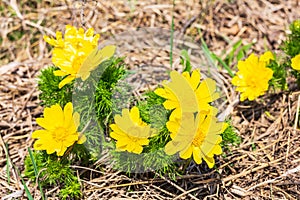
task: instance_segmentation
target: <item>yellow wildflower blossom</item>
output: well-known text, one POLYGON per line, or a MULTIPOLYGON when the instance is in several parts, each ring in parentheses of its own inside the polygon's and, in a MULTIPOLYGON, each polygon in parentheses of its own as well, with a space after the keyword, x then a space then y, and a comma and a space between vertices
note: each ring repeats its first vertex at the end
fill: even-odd
POLYGON ((66 28, 64 38, 61 32, 56 32, 56 39, 51 38, 47 36, 44 36, 44 40, 48 43, 54 47, 52 59, 53 64, 60 69, 54 72, 54 76, 66 76, 59 84, 59 88, 61 88, 65 85, 69 83, 76 78, 80 78, 83 80, 87 79, 91 71, 95 69, 100 63, 109 58, 113 55, 115 50, 115 46, 107 46, 100 50, 98 50, 98 42, 100 35, 98 34, 94 35, 94 30, 91 28, 84 32, 83 28, 76 29, 78 28, 66 24, 66 28))
POLYGON ((234 78, 233 76, 232 83, 233 85, 237 86, 236 90, 240 92, 241 92, 240 100, 243 101, 248 98, 251 101, 255 99, 259 96, 264 94, 268 89, 269 85, 268 84, 269 80, 271 79, 273 75, 273 71, 269 68, 266 67, 267 63, 264 59, 260 60, 256 55, 252 54, 244 61, 239 61, 238 63, 238 67, 239 71, 236 74, 234 78))
POLYGON ((181 76, 177 71, 170 72, 171 82, 163 82, 164 88, 159 88, 155 90, 156 94, 166 99, 166 100, 163 104, 166 109, 170 110, 174 109, 169 119, 177 118, 181 118, 181 113, 186 112, 197 112, 201 110, 211 111, 212 113, 216 114, 216 109, 208 104, 219 98, 219 94, 216 91, 216 84, 213 80, 208 78, 201 82, 201 75, 199 70, 194 70, 191 74, 188 72, 183 72, 181 76))
POLYGON ((38 139, 34 144, 34 150, 46 150, 48 154, 57 153, 57 156, 62 156, 69 146, 73 145, 76 142, 82 144, 86 140, 85 136, 78 132, 77 131, 80 121, 80 116, 77 112, 73 113, 73 107, 72 103, 67 103, 63 111, 59 104, 54 105, 49 108, 45 108, 44 113, 44 117, 36 119, 37 124, 41 126, 45 130, 37 130, 32 133, 32 138, 38 139))
POLYGON ((218 134, 221 134, 223 130, 223 123, 217 122, 217 118, 211 115, 199 112, 195 118, 193 113, 183 113, 184 117, 179 121, 177 120, 168 122, 167 126, 171 133, 172 140, 165 146, 165 151, 168 155, 172 155, 178 152, 180 157, 184 159, 189 159, 192 155, 194 160, 199 165, 202 161, 203 158, 211 169, 214 165, 214 155, 219 155, 223 152, 219 144, 222 140, 222 137, 218 134))
POLYGON ((300 70, 300 54, 297 55, 293 58, 291 60, 291 67, 296 70, 300 70))
POLYGON ((126 151, 134 153, 139 154, 144 150, 142 146, 150 144, 148 138, 152 135, 152 131, 149 125, 142 121, 140 117, 139 110, 135 105, 131 110, 127 109, 122 109, 122 115, 117 115, 114 117, 115 123, 110 125, 112 131, 109 136, 116 140, 117 140, 116 145, 116 149, 120 151, 126 151))

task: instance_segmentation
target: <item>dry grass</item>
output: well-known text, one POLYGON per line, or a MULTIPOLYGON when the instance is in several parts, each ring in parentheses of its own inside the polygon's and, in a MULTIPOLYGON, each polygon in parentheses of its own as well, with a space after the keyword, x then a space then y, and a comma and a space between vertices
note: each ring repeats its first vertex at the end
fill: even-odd
MULTIPOLYGON (((218 171, 203 169, 202 174, 196 172, 196 167, 192 168, 193 173, 181 177, 175 182, 162 177, 146 179, 138 175, 130 178, 119 172, 108 169, 102 173, 87 168, 94 176, 90 179, 82 180, 84 199, 234 199, 300 199, 300 133, 296 126, 300 101, 298 92, 294 90, 288 93, 267 94, 260 102, 252 104, 236 104, 236 95, 228 82, 228 74, 222 72, 219 77, 228 100, 225 104, 243 141, 239 147, 232 149, 232 154, 225 158, 220 157, 218 163, 218 171), (272 115, 266 115, 266 110, 272 115)), ((9 194, 16 198, 25 199, 23 187, 16 169, 22 170, 27 148, 32 146, 33 141, 29 136, 36 127, 35 120, 41 113, 42 109, 39 105, 37 86, 35 78, 40 70, 51 63, 49 50, 42 38, 43 34, 54 35, 56 30, 63 30, 65 24, 95 28, 96 32, 102 33, 102 38, 106 39, 125 31, 134 30, 138 27, 156 27, 169 29, 172 21, 172 1, 160 0, 138 1, 68 1, 29 1, 3 0, 0 4, 0 32, 1 36, 0 65, 0 187, 1 198, 9 194), (11 175, 9 184, 6 172, 7 154, 11 164, 9 168, 11 175), (4 145, 8 144, 8 152, 4 145)), ((298 10, 299 1, 259 0, 234 0, 230 2, 223 0, 207 1, 186 0, 188 1, 176 1, 175 14, 175 28, 181 36, 189 36, 197 43, 202 36, 211 50, 218 54, 225 52, 223 59, 237 40, 242 39, 244 44, 256 42, 252 51, 260 53, 267 49, 278 50, 285 36, 289 23, 300 17, 298 10), (201 35, 197 30, 201 29, 201 35)), ((154 61, 146 58, 158 58, 150 65, 161 66, 168 62, 168 54, 159 52, 144 56, 131 51, 129 62, 136 66, 154 61)), ((38 198, 38 192, 32 183, 27 182, 33 195, 38 198)), ((49 197, 54 196, 60 188, 53 188, 46 191, 49 197)), ((82 170, 78 167, 74 166, 75 169, 82 170)), ((145 71, 149 73, 148 67, 145 71)))

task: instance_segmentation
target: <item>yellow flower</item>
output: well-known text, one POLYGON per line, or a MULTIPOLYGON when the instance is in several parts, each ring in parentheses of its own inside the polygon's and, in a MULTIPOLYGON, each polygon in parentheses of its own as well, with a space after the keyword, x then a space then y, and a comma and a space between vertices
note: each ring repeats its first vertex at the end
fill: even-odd
POLYGON ((265 62, 266 62, 267 66, 269 64, 270 60, 274 60, 275 59, 273 53, 270 51, 265 52, 264 54, 260 56, 259 60, 265 62))
POLYGON ((184 113, 182 119, 168 122, 167 127, 172 134, 171 135, 172 140, 165 146, 165 151, 168 155, 172 155, 178 152, 180 157, 184 159, 189 159, 192 155, 194 160, 199 165, 202 161, 203 158, 211 169, 214 165, 214 155, 219 155, 223 152, 219 144, 222 140, 222 137, 218 134, 221 134, 223 130, 223 123, 217 122, 217 118, 211 115, 207 115, 206 113, 198 112, 195 118, 193 113, 184 113))
POLYGON ((116 140, 117 140, 116 145, 116 149, 119 151, 126 151, 134 153, 139 154, 143 151, 143 146, 149 144, 149 138, 152 134, 152 130, 150 129, 150 125, 148 125, 140 119, 139 109, 134 106, 131 110, 127 109, 122 109, 122 116, 118 115, 114 116, 115 124, 109 125, 112 130, 109 136, 116 140))
POLYGON ((52 59, 53 64, 60 69, 54 72, 54 76, 66 76, 59 84, 59 88, 61 88, 65 85, 69 83, 76 78, 80 78, 83 80, 87 79, 91 71, 95 69, 100 63, 109 58, 113 55, 115 50, 115 46, 107 46, 100 50, 98 50, 98 42, 100 35, 98 34, 94 35, 94 30, 91 28, 84 32, 83 28, 75 29, 77 28, 66 24, 65 34, 63 39, 61 31, 56 32, 56 39, 51 38, 47 36, 44 36, 44 40, 48 43, 54 47, 52 59))
POLYGON ((244 61, 239 61, 238 63, 238 67, 239 71, 236 74, 234 78, 233 76, 232 83, 233 85, 237 86, 236 91, 242 92, 241 93, 240 100, 243 101, 248 98, 248 99, 252 101, 253 100, 259 96, 264 94, 268 89, 269 85, 268 84, 269 80, 272 78, 273 72, 271 69, 266 67, 267 63, 266 60, 259 60, 259 59, 256 55, 252 54, 244 61))
POLYGON ((69 146, 73 145, 76 141, 78 144, 82 144, 86 140, 85 136, 78 132, 77 131, 80 121, 80 116, 77 112, 73 113, 73 108, 72 103, 68 102, 63 110, 58 104, 54 105, 49 108, 45 108, 44 113, 44 118, 37 118, 36 120, 37 124, 41 126, 45 130, 37 130, 32 133, 32 138, 38 139, 34 144, 34 150, 46 150, 48 154, 57 153, 57 156, 62 156, 69 146))
POLYGON ((300 70, 300 54, 297 55, 293 58, 291 60, 291 67, 296 70, 300 70))
POLYGON ((216 109, 208 104, 219 98, 219 94, 216 91, 216 84, 213 80, 208 78, 201 82, 201 75, 199 70, 194 70, 191 74, 191 76, 189 72, 183 72, 181 76, 177 71, 170 72, 171 82, 164 81, 163 84, 164 88, 159 88, 154 91, 156 94, 166 99, 166 100, 163 104, 166 109, 170 110, 174 109, 169 119, 181 118, 181 113, 188 112, 199 112, 200 110, 205 111, 209 111, 216 114, 216 109))
POLYGON ((171 141, 165 146, 165 151, 168 155, 172 155, 178 152, 181 158, 185 159, 189 158, 193 155, 194 160, 198 164, 202 163, 202 158, 206 161, 209 167, 214 166, 214 155, 221 154, 222 150, 219 144, 222 139, 219 135, 222 129, 222 123, 218 123, 215 116, 218 110, 209 104, 218 98, 220 94, 216 92, 216 82, 208 78, 202 81, 199 70, 194 70, 191 74, 188 72, 183 72, 182 75, 175 71, 170 72, 171 82, 163 82, 164 88, 159 88, 154 91, 156 94, 166 99, 166 100, 163 104, 166 109, 173 110, 166 125, 167 128, 170 132, 171 141))

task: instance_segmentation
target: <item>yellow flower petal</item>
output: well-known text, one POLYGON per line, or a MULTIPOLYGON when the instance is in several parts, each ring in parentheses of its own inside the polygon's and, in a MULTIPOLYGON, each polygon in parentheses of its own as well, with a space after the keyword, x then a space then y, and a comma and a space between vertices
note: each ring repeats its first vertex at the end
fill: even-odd
POLYGON ((52 73, 56 76, 64 76, 68 75, 68 73, 61 70, 57 70, 52 73))
POLYGON ((210 158, 210 157, 203 156, 204 161, 206 162, 209 168, 211 168, 215 165, 215 161, 214 158, 210 158))
POLYGON ((267 66, 269 64, 270 60, 274 60, 275 59, 273 53, 270 51, 265 52, 263 55, 260 56, 259 60, 267 63, 267 66))
POLYGON ((180 75, 177 71, 173 71, 169 74, 172 80, 173 81, 164 87, 168 87, 176 96, 179 102, 182 112, 194 112, 198 111, 198 107, 197 98, 195 93, 192 87, 185 78, 180 75))
POLYGON ((73 106, 71 102, 68 102, 65 106, 63 111, 64 113, 64 123, 69 124, 71 122, 73 122, 73 106))
POLYGON ((112 124, 111 123, 110 128, 114 131, 110 133, 115 135, 110 137, 112 137, 112 138, 116 139, 118 139, 113 137, 119 137, 126 135, 126 133, 119 128, 116 124, 112 124))
POLYGON ((184 159, 187 159, 191 157, 193 152, 192 146, 190 146, 185 150, 180 152, 180 157, 184 159))
POLYGON ((71 75, 68 76, 62 80, 59 84, 59 89, 60 89, 67 84, 72 82, 75 78, 75 76, 71 75))
POLYGON ((33 146, 35 150, 44 150, 43 147, 43 143, 39 140, 35 141, 35 142, 33 146))
POLYGON ((78 139, 77 143, 79 144, 83 144, 86 140, 86 136, 81 133, 78 133, 78 139))
POLYGON ((33 132, 31 136, 32 138, 36 139, 41 138, 48 133, 46 130, 37 130, 33 132))
POLYGON ((193 157, 194 161, 198 164, 201 164, 202 162, 202 158, 200 152, 200 148, 198 147, 194 147, 193 150, 193 157))
POLYGON ((166 100, 163 104, 163 105, 166 109, 171 110, 180 106, 178 101, 166 100))
POLYGON ((74 123, 75 129, 77 130, 80 124, 80 114, 78 112, 74 112, 73 116, 73 120, 72 120, 74 123))
POLYGON ((178 121, 174 121, 176 120, 172 121, 171 120, 167 122, 166 125, 167 129, 172 133, 177 133, 179 128, 180 128, 180 123, 179 125, 178 121))
POLYGON ((296 70, 300 70, 300 54, 297 55, 293 58, 291 60, 291 67, 296 70))
POLYGON ((219 93, 216 92, 216 82, 213 80, 209 78, 207 78, 201 83, 196 92, 197 92, 197 98, 200 105, 200 107, 206 107, 206 106, 208 102, 212 102, 217 99, 219 98, 219 93))
POLYGON ((45 129, 52 130, 56 128, 57 126, 61 126, 64 120, 63 112, 61 108, 57 103, 56 105, 54 105, 49 108, 45 108, 44 113, 44 118, 37 118, 36 120, 37 124, 44 128, 45 129))
POLYGON ((142 153, 143 149, 143 147, 141 146, 135 145, 137 146, 134 146, 133 150, 132 148, 132 153, 138 154, 142 153))
POLYGON ((139 110, 135 105, 130 111, 130 118, 132 121, 138 123, 136 124, 140 124, 138 122, 140 121, 140 117, 139 110))
POLYGON ((106 60, 113 56, 116 47, 112 45, 108 45, 110 46, 106 46, 102 49, 98 50, 98 46, 95 47, 89 54, 83 62, 78 72, 78 76, 84 81, 85 80, 89 77, 91 71, 93 70, 100 64, 106 60))
MULTIPOLYGON (((67 150, 67 147, 65 146, 60 146, 62 147, 58 150, 59 149, 56 149, 57 155, 58 156, 63 156, 65 151, 67 150)), ((50 151, 49 153, 47 149, 47 153, 50 154, 50 151)))
POLYGON ((127 141, 128 142, 127 140, 118 140, 116 143, 116 148, 121 150, 125 149, 123 150, 126 150, 126 146, 128 145, 127 141))
POLYGON ((201 77, 200 71, 198 70, 194 70, 190 76, 189 72, 185 72, 181 74, 187 79, 187 80, 191 86, 193 90, 196 90, 199 85, 201 77))
POLYGON ((167 89, 160 88, 157 88, 154 92, 156 94, 162 97, 167 99, 169 97, 169 93, 165 90, 167 89))
POLYGON ((149 143, 149 139, 145 138, 142 138, 137 141, 137 143, 141 146, 150 144, 149 143))
POLYGON ((122 117, 121 115, 117 115, 114 117, 115 123, 119 126, 117 127, 123 131, 121 132, 123 132, 127 133, 131 128, 135 126, 133 122, 130 118, 129 111, 128 109, 123 109, 122 112, 122 117))

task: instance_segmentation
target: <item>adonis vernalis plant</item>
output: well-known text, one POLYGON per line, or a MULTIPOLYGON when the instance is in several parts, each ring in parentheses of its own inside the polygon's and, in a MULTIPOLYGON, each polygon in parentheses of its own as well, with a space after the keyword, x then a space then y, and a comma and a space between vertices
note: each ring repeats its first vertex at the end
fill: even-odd
MULTIPOLYGON (((146 93, 143 100, 135 99, 125 107, 116 107, 116 102, 122 106, 122 98, 113 101, 113 95, 116 90, 121 98, 127 86, 119 84, 128 74, 125 69, 124 58, 113 57, 116 46, 110 45, 98 50, 99 34, 95 34, 92 28, 86 30, 67 25, 63 34, 57 30, 56 39, 44 36, 45 41, 54 47, 52 59, 53 66, 43 70, 40 76, 39 87, 41 91, 40 97, 46 107, 42 117, 35 120, 43 129, 34 131, 31 138, 35 138, 33 158, 37 160, 38 171, 44 168, 43 176, 47 177, 43 183, 53 185, 57 178, 53 174, 66 171, 68 181, 61 178, 57 181, 66 187, 61 189, 61 194, 64 198, 80 196, 80 189, 77 177, 69 167, 74 161, 88 162, 95 161, 102 153, 102 148, 106 148, 113 159, 109 160, 120 170, 129 172, 140 169, 145 170, 155 170, 159 173, 170 173, 177 174, 181 169, 174 159, 177 153, 183 160, 179 162, 189 162, 193 159, 196 164, 201 164, 203 159, 210 169, 215 165, 215 156, 222 154, 222 133, 226 124, 217 120, 218 109, 214 106, 214 102, 220 97, 215 80, 208 78, 203 79, 199 70, 194 70, 190 73, 191 68, 190 62, 181 62, 190 66, 185 68, 185 72, 170 71, 170 81, 164 80, 162 85, 146 93), (73 83, 75 78, 80 78, 83 82, 79 82, 79 86, 73 83), (71 102, 74 94, 77 98, 73 106, 71 102), (78 129, 85 130, 81 134, 78 129), (89 122, 93 124, 89 128, 89 122)), ((258 64, 262 72, 267 72, 267 77, 258 78, 264 84, 265 79, 269 78, 270 71, 266 66, 273 57, 272 53, 265 53, 260 59, 252 58, 252 63, 258 64)), ((26 172, 32 179, 33 166, 27 157, 26 164, 26 172)), ((245 61, 245 65, 249 65, 249 61, 245 61)))

